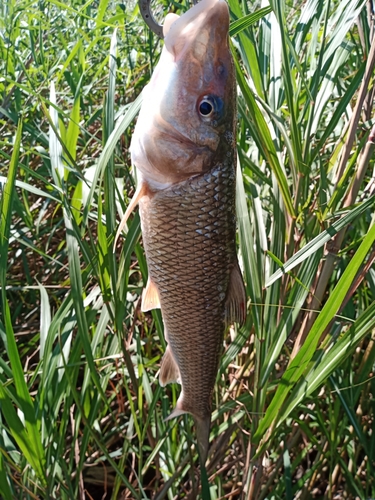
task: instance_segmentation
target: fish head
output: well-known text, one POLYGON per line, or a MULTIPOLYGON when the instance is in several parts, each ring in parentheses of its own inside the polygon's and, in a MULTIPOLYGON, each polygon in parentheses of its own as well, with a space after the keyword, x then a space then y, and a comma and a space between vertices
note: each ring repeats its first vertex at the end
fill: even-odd
POLYGON ((235 129, 236 100, 233 62, 229 47, 229 11, 225 0, 202 0, 180 17, 169 13, 164 24, 165 43, 159 62, 145 91, 142 107, 133 136, 131 146, 132 163, 140 170, 142 178, 155 184, 166 185, 184 180, 190 177, 210 170, 228 150, 234 151, 233 140, 235 129))

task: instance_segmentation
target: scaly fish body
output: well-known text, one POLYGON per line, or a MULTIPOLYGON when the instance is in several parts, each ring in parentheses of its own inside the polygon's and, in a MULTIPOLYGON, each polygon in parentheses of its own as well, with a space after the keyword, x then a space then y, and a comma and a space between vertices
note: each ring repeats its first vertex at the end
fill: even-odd
POLYGON ((244 321, 246 300, 242 279, 237 262, 235 242, 235 138, 236 116, 235 81, 232 60, 228 45, 229 15, 225 0, 203 0, 179 18, 167 16, 165 27, 165 45, 158 65, 146 90, 144 100, 131 145, 132 160, 140 175, 139 187, 130 209, 139 201, 143 239, 149 271, 149 281, 143 297, 142 310, 161 307, 168 346, 160 371, 160 384, 179 381, 182 389, 177 405, 169 418, 188 412, 194 416, 201 459, 204 463, 207 458, 212 396, 226 327, 232 321, 244 321))
MULTIPOLYGON (((231 270, 236 260, 234 206, 234 183, 233 164, 229 162, 218 165, 210 172, 189 179, 157 193, 152 198, 144 197, 140 203, 143 238, 151 280, 156 284, 159 296, 168 343, 178 366, 183 393, 178 403, 178 409, 203 419, 211 415, 211 398, 216 376, 225 327, 225 305, 231 270)), ((163 385, 170 381, 161 369, 160 379, 163 385)))

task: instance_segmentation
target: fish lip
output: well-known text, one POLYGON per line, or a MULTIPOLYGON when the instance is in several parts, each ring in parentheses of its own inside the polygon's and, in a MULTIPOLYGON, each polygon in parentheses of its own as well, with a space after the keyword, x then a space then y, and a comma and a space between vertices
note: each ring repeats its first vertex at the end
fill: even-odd
MULTIPOLYGON (((228 6, 225 0, 201 0, 181 16, 174 20, 165 31, 166 31, 164 40, 167 51, 174 56, 176 63, 182 57, 185 51, 186 41, 196 38, 199 33, 211 24, 215 23, 215 30, 219 30, 227 34, 229 29, 229 11, 228 6), (176 40, 180 42, 176 48, 176 40)), ((227 36, 224 36, 221 39, 225 44, 227 36)))
POLYGON ((168 50, 171 47, 168 47, 171 36, 175 31, 179 34, 183 33, 184 28, 190 24, 197 21, 197 18, 202 15, 202 20, 200 20, 202 24, 205 22, 205 18, 209 10, 213 9, 216 4, 221 4, 227 7, 226 0, 201 0, 187 11, 181 16, 177 18, 169 25, 164 34, 166 40, 164 40, 168 50))

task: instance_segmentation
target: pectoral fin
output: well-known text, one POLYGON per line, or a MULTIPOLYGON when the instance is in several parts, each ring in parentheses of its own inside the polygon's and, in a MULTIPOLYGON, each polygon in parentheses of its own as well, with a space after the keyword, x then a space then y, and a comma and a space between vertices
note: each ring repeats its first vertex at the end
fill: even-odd
POLYGON ((149 277, 146 287, 143 292, 142 298, 141 311, 144 312, 154 309, 160 308, 160 301, 158 291, 155 284, 149 277))
POLYGON ((246 318, 246 294, 241 273, 237 259, 231 271, 227 294, 225 309, 225 317, 227 324, 236 323, 243 324, 246 318))
MULTIPOLYGON (((170 383, 175 383, 173 382, 181 383, 180 378, 180 372, 169 345, 168 345, 165 353, 162 360, 162 364, 160 369, 159 380, 160 385, 164 387, 166 385, 170 383)), ((168 418, 174 418, 172 417, 173 412, 168 418)), ((177 409, 177 405, 175 409, 177 409)), ((178 416, 177 415, 173 415, 174 416, 178 416)))
POLYGON ((145 182, 141 182, 138 186, 134 195, 130 202, 124 215, 121 221, 116 234, 114 244, 114 249, 115 249, 117 241, 119 237, 121 232, 125 226, 126 223, 129 216, 139 202, 140 198, 146 194, 148 186, 145 182))

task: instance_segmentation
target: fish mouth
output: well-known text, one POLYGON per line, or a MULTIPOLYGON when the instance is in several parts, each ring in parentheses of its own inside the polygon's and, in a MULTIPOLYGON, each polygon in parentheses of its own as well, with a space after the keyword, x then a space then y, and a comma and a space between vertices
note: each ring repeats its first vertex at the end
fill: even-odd
MULTIPOLYGON (((192 7, 181 16, 178 16, 174 14, 169 14, 164 25, 164 35, 166 39, 165 41, 168 49, 168 42, 173 43, 172 37, 180 37, 185 35, 187 31, 195 27, 195 31, 200 31, 204 25, 211 23, 209 11, 213 9, 213 15, 217 20, 217 26, 228 18, 229 23, 228 11, 228 7, 225 0, 202 0, 192 7), (171 21, 167 21, 169 16, 172 18, 171 21)), ((226 35, 228 32, 228 27, 227 23, 224 23, 223 30, 226 35)))
POLYGON ((186 12, 180 17, 173 15, 172 22, 168 21, 168 15, 165 25, 165 46, 168 51, 174 55, 175 61, 178 61, 184 55, 187 50, 192 51, 197 60, 207 56, 209 51, 214 50, 218 54, 222 49, 222 45, 227 46, 227 41, 229 26, 229 12, 227 4, 225 0, 202 0, 186 12))

